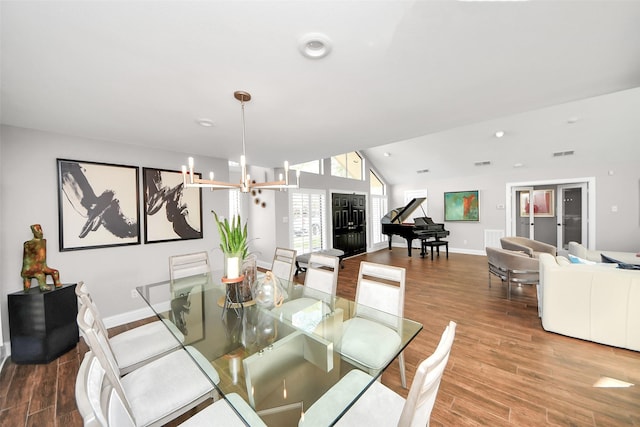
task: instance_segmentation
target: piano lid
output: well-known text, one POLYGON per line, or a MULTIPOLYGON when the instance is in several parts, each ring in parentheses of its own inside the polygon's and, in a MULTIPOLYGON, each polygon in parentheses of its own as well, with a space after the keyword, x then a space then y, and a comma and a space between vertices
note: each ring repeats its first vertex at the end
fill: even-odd
POLYGON ((404 208, 399 208, 391 212, 390 223, 402 223, 409 218, 412 214, 427 198, 421 197, 423 198, 415 198, 410 201, 404 208))

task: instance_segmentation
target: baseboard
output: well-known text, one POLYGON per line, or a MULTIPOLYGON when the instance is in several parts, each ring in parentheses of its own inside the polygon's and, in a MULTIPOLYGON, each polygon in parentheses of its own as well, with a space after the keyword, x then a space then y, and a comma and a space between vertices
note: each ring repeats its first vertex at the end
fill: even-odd
MULTIPOLYGON (((484 249, 480 250, 463 248, 455 248, 449 247, 449 253, 455 253, 473 255, 477 255, 486 256, 484 249)), ((407 247, 406 244, 398 243, 393 243, 391 247, 403 248, 406 250, 407 247)), ((412 246, 412 253, 416 250, 418 251, 422 248, 418 247, 412 246)))
POLYGON ((10 357, 11 353, 11 346, 10 341, 6 341, 8 342, 4 342, 2 348, 0 348, 0 373, 7 359, 10 357))

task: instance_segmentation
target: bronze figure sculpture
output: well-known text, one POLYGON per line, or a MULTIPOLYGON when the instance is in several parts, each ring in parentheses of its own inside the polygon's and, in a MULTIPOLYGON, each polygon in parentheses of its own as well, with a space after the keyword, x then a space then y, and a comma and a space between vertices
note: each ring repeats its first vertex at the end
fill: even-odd
POLYGON ((52 289, 46 282, 46 275, 52 276, 56 288, 61 287, 58 270, 48 267, 46 263, 46 239, 43 239, 43 232, 40 224, 35 224, 30 226, 34 236, 34 238, 28 241, 24 242, 23 259, 23 265, 21 273, 23 279, 24 291, 29 291, 31 284, 33 278, 37 279, 40 291, 48 291, 52 289))

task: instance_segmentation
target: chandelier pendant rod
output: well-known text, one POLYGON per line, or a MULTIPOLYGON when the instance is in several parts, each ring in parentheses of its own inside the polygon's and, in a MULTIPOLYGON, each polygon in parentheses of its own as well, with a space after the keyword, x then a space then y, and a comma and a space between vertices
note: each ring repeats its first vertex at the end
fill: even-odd
POLYGON ((243 91, 236 91, 233 96, 241 102, 242 138, 242 154, 240 159, 241 167, 241 175, 240 183, 236 184, 218 181, 214 181, 214 175, 211 171, 208 179, 202 179, 196 176, 194 172, 194 161, 193 157, 188 157, 188 168, 184 164, 182 167, 183 183, 184 188, 195 187, 215 189, 238 189, 244 193, 250 192, 252 188, 274 189, 282 191, 290 188, 295 189, 299 188, 300 171, 296 169, 296 184, 289 184, 289 165, 287 161, 284 162, 284 180, 281 173, 278 181, 274 181, 261 183, 252 183, 249 174, 247 174, 246 152, 245 131, 245 102, 250 101, 252 96, 247 92, 243 91))

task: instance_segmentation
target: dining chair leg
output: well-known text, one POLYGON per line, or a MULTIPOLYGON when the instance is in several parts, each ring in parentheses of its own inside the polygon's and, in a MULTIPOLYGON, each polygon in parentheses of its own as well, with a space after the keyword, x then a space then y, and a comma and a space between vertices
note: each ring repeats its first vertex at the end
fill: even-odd
POLYGON ((399 367, 401 380, 401 384, 404 389, 407 389, 406 378, 405 366, 404 359, 404 352, 401 352, 399 356, 398 357, 399 363, 399 367))

